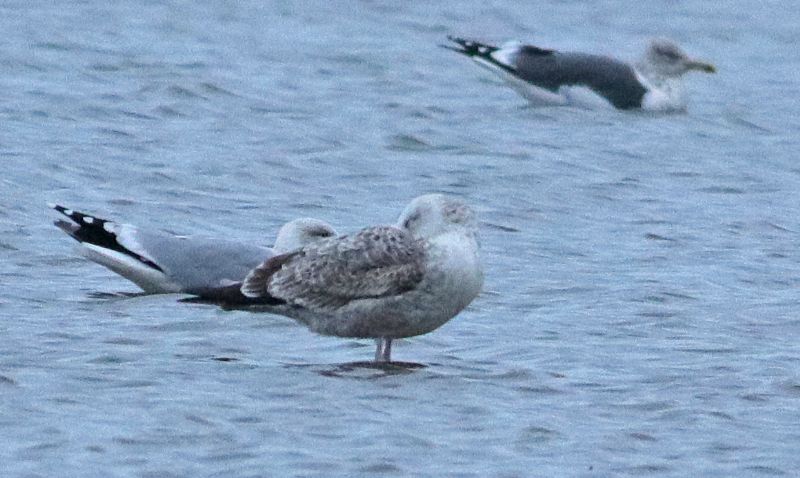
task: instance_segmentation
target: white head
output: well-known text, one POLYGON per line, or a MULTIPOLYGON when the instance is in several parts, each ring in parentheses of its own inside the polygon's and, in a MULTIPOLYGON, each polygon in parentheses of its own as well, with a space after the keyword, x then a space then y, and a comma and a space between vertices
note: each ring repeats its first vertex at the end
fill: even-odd
POLYGON ((677 44, 670 40, 666 39, 652 39, 639 66, 647 73, 653 75, 666 78, 673 77, 678 77, 691 70, 695 70, 710 73, 716 72, 715 68, 712 64, 690 58, 677 44))
POLYGON ((469 234, 475 234, 477 230, 477 222, 474 213, 468 205, 459 199, 439 194, 428 194, 416 198, 410 202, 398 219, 396 226, 407 230, 416 238, 423 238, 428 239, 449 231, 462 231, 469 234))
POLYGON ((321 220, 310 218, 300 218, 291 221, 282 226, 277 235, 273 248, 277 253, 282 253, 294 250, 302 247, 310 243, 315 242, 328 237, 335 237, 337 234, 331 225, 321 220))

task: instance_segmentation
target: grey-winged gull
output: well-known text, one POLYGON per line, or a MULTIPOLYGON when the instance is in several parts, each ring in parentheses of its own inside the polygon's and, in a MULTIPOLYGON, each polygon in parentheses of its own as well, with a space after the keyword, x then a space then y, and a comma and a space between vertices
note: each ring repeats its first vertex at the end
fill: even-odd
POLYGON ((630 64, 610 57, 587 53, 565 52, 512 42, 507 43, 499 47, 474 41, 447 36, 457 46, 443 46, 469 57, 507 81, 514 89, 536 106, 553 106, 568 105, 593 106, 601 103, 620 109, 640 109, 654 111, 680 111, 687 107, 681 79, 684 73, 692 70, 713 73, 717 70, 712 64, 691 58, 675 43, 666 39, 652 39, 642 57, 636 64, 630 64))
POLYGON ((178 236, 164 232, 144 230, 129 224, 121 224, 69 209, 52 203, 52 208, 68 217, 72 222, 60 220, 54 222, 57 226, 80 243, 79 252, 87 258, 106 267, 136 284, 147 293, 182 293, 197 294, 243 280, 249 271, 273 255, 293 250, 316 240, 337 235, 334 229, 324 221, 308 218, 296 219, 285 224, 279 231, 273 248, 233 241, 199 236, 178 236))
POLYGON ((414 199, 400 216, 395 226, 369 227, 354 234, 316 241, 298 250, 272 257, 249 273, 240 287, 233 286, 219 291, 216 299, 233 308, 245 308, 285 315, 307 325, 312 331, 326 335, 357 338, 375 338, 377 342, 375 361, 390 362, 392 340, 427 333, 441 326, 460 312, 479 294, 484 279, 478 253, 477 224, 473 211, 461 200, 438 194, 429 194, 414 199))

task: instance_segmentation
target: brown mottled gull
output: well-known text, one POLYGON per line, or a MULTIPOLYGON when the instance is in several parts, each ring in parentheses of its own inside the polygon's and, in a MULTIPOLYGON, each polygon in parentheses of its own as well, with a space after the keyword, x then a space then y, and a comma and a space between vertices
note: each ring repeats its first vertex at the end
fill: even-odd
POLYGON ((473 211, 462 200, 431 193, 414 199, 401 215, 395 226, 370 227, 351 235, 320 240, 293 251, 272 257, 249 273, 239 289, 229 288, 228 305, 240 305, 291 317, 305 324, 314 332, 333 336, 377 339, 376 361, 391 361, 391 340, 424 334, 436 329, 458 314, 479 294, 484 279, 478 254, 477 225, 473 211))

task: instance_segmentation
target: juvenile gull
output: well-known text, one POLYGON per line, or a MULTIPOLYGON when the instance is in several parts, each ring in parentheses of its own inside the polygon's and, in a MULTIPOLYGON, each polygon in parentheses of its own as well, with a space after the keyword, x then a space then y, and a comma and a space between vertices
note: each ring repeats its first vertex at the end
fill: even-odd
POLYGON ((325 239, 307 245, 301 249, 272 257, 251 271, 238 289, 231 285, 228 306, 242 306, 288 316, 306 324, 312 331, 326 335, 357 338, 375 338, 377 342, 375 361, 390 362, 392 339, 424 334, 438 328, 463 310, 481 291, 483 274, 478 255, 477 224, 473 211, 461 200, 431 193, 414 199, 400 216, 396 225, 371 227, 351 235, 325 239))
POLYGON ((299 248, 313 241, 337 235, 332 227, 323 221, 307 218, 296 219, 284 225, 279 231, 274 247, 270 248, 228 240, 194 236, 178 236, 158 231, 143 230, 131 225, 117 223, 52 204, 52 208, 68 217, 72 222, 61 220, 55 221, 55 225, 80 243, 79 252, 87 258, 106 267, 136 284, 147 293, 178 293, 201 294, 205 291, 241 281, 251 269, 273 255, 299 248))
POLYGON ((636 64, 630 64, 610 57, 587 53, 565 52, 512 42, 507 43, 500 47, 455 37, 447 36, 456 46, 444 46, 472 59, 501 77, 535 106, 581 105, 586 106, 602 103, 620 109, 640 109, 654 111, 675 111, 686 110, 686 101, 681 80, 682 75, 691 70, 713 73, 717 70, 709 63, 690 58, 678 45, 667 39, 652 39, 642 57, 636 64))

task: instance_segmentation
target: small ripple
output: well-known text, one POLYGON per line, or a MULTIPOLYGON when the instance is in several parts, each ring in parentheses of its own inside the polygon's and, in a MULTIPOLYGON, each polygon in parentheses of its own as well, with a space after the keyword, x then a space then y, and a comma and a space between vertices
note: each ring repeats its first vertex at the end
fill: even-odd
POLYGON ((208 66, 207 63, 200 61, 192 61, 194 62, 179 63, 176 67, 187 70, 194 70, 206 68, 208 66))
POLYGON ((792 230, 780 225, 767 221, 765 223, 766 226, 779 231, 784 232, 792 233, 796 233, 796 231, 792 230))
POLYGON ((488 222, 481 222, 481 225, 491 229, 494 229, 505 232, 521 232, 520 230, 510 226, 501 225, 488 222))
POLYGON ((102 342, 107 344, 116 345, 126 345, 137 346, 144 345, 144 341, 125 337, 114 337, 116 338, 111 338, 103 340, 102 342))
POLYGON ((660 241, 675 242, 676 240, 668 237, 659 235, 654 233, 647 233, 644 237, 648 240, 660 241))
POLYGON ((77 50, 81 48, 77 44, 72 42, 56 42, 48 41, 46 42, 37 42, 33 44, 33 48, 39 48, 47 50, 58 51, 68 51, 77 50))
POLYGON ((691 347, 687 348, 680 348, 676 350, 681 352, 701 354, 706 355, 721 355, 733 354, 739 352, 739 350, 735 348, 725 347, 719 347, 715 348, 711 347, 707 348, 697 347, 691 347))
POLYGON ((132 118, 136 119, 149 120, 156 120, 157 118, 151 115, 148 115, 141 113, 133 111, 127 111, 123 110, 121 113, 126 116, 132 118))
POLYGON ((711 187, 701 188, 696 191, 700 192, 716 194, 745 194, 745 191, 743 189, 730 186, 709 186, 711 187))
POLYGON ((124 380, 116 382, 110 384, 110 388, 143 388, 152 387, 158 385, 158 382, 154 381, 146 380, 124 380))
POLYGON ((211 360, 222 362, 236 362, 241 360, 239 359, 234 357, 218 356, 214 356, 216 357, 211 357, 211 360))
POLYGON ((561 434, 555 430, 539 426, 528 426, 519 434, 521 435, 516 441, 520 444, 543 443, 559 438, 561 434))
POLYGON ((232 422, 243 424, 257 424, 265 422, 264 418, 257 416, 243 416, 241 417, 235 417, 229 420, 232 422))
POLYGON ((218 95, 236 97, 237 95, 230 91, 226 89, 212 83, 208 82, 201 82, 200 87, 206 92, 218 95))
POLYGON ((236 451, 238 452, 216 453, 210 454, 199 459, 202 461, 213 463, 228 461, 243 461, 249 459, 255 458, 261 456, 261 455, 251 452, 236 451))
POLYGON ((173 118, 182 118, 187 117, 187 115, 169 106, 161 105, 155 109, 155 112, 164 117, 173 118))
POLYGON ((5 250, 16 251, 20 250, 19 249, 12 245, 8 243, 0 241, 0 249, 5 250))
POLYGON ((120 364, 130 362, 133 360, 113 355, 103 355, 89 360, 87 363, 94 364, 120 364))
POLYGON ((677 314, 676 312, 666 311, 644 311, 636 313, 637 316, 640 317, 655 319, 667 319, 675 317, 677 314))
POLYGON ((670 172, 669 175, 674 177, 685 178, 693 178, 702 176, 701 174, 693 171, 676 171, 674 172, 670 172))
POLYGON ((108 73, 120 71, 123 67, 119 64, 106 63, 98 62, 99 63, 94 63, 89 66, 90 69, 97 72, 108 73))
POLYGON ((786 476, 787 473, 777 468, 771 466, 759 465, 751 466, 745 467, 745 470, 751 471, 759 474, 773 476, 786 476))
POLYGON ((735 421, 735 418, 731 415, 727 413, 718 411, 714 411, 710 412, 706 412, 705 414, 712 417, 719 418, 720 418, 727 421, 735 421))
POLYGON ((208 99, 203 96, 187 88, 177 85, 172 85, 167 88, 166 93, 176 98, 185 99, 208 99))
POLYGON ((671 467, 666 465, 656 464, 644 464, 626 468, 631 474, 638 475, 659 474, 667 472, 673 469, 671 467))
POLYGON ((744 394, 739 397, 743 400, 750 402, 768 402, 771 395, 762 393, 747 393, 749 394, 744 394))
POLYGON ((754 122, 750 120, 745 119, 740 116, 728 115, 726 118, 731 124, 741 126, 751 130, 763 133, 775 133, 775 131, 763 126, 759 125, 754 122))
POLYGON ((378 379, 398 375, 407 375, 426 368, 427 366, 422 364, 409 362, 391 362, 387 363, 373 362, 353 362, 338 365, 333 368, 327 368, 316 371, 320 376, 366 380, 378 379))
POLYGON ((391 136, 390 135, 388 144, 385 148, 391 151, 412 151, 416 152, 423 151, 428 151, 437 149, 425 141, 411 135, 400 134, 391 136))
POLYGON ((564 391, 553 387, 545 386, 520 386, 515 388, 518 391, 525 393, 529 393, 539 395, 555 395, 567 393, 564 391))
POLYGON ((370 474, 403 474, 403 470, 399 467, 392 463, 378 463, 365 466, 359 469, 359 471, 365 473, 370 474))
POLYGON ((619 403, 615 405, 627 410, 631 410, 631 409, 648 412, 658 412, 676 409, 677 403, 672 400, 655 400, 641 403, 619 403))
POLYGON ((786 391, 793 395, 795 395, 800 396, 800 384, 794 383, 785 383, 780 387, 782 388, 786 391))
POLYGON ((632 432, 628 434, 628 436, 636 440, 644 442, 656 442, 657 440, 655 437, 647 433, 641 432, 632 432))
POLYGON ((198 415, 192 414, 185 414, 184 417, 187 420, 191 422, 214 427, 215 423, 205 418, 198 415))
POLYGON ((110 128, 104 127, 100 127, 102 128, 98 128, 98 131, 103 134, 118 137, 130 138, 134 138, 135 135, 119 129, 110 128))

